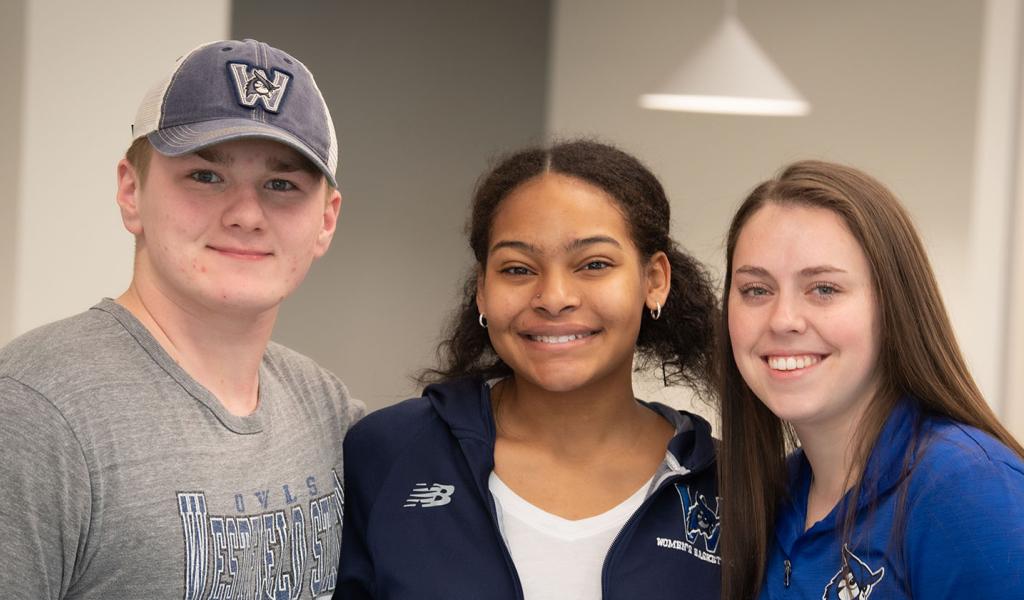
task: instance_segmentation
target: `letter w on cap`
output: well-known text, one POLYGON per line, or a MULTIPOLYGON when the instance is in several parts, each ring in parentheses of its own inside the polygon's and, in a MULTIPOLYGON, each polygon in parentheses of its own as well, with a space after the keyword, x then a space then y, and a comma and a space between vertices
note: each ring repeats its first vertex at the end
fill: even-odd
POLYGON ((267 111, 277 113, 291 77, 286 73, 279 71, 273 71, 273 81, 269 78, 264 70, 242 63, 229 63, 229 67, 234 80, 239 101, 243 106, 254 107, 259 101, 267 111))

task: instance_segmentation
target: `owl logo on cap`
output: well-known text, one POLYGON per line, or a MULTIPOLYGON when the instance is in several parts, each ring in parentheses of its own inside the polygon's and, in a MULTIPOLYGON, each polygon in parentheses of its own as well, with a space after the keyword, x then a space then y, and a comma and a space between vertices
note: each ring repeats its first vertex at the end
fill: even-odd
POLYGON ((273 81, 269 78, 264 70, 242 63, 229 63, 228 66, 233 77, 239 102, 244 106, 252 108, 258 103, 262 104, 264 109, 271 112, 277 113, 291 77, 286 73, 279 71, 273 71, 273 81))

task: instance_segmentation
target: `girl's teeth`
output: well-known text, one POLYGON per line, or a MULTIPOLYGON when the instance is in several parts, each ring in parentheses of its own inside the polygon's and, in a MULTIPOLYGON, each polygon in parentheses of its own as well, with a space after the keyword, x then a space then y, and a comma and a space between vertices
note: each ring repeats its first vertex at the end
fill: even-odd
POLYGON ((565 343, 586 337, 590 334, 573 334, 575 335, 555 336, 530 336, 536 341, 548 344, 558 344, 565 343))
POLYGON ((813 365, 821 360, 816 356, 807 355, 809 356, 771 357, 768 360, 769 367, 775 370, 788 371, 802 369, 813 365))

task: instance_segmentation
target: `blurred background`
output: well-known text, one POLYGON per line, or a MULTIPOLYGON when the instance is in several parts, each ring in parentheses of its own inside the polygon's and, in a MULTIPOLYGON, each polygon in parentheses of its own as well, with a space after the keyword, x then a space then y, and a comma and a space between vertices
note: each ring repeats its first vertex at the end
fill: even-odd
MULTIPOLYGON (((928 247, 956 331, 983 393, 1019 438, 1024 434, 1024 222, 1021 147, 1021 7, 1018 0, 862 0, 858 2, 666 0, 385 0, 302 1, 214 0, 73 2, 69 0, 1 0, 0 51, 4 65, 0 112, 0 180, 8 182, 0 199, 0 344, 40 324, 84 310, 103 296, 117 296, 129 283, 133 249, 114 204, 114 166, 131 141, 130 125, 144 91, 167 72, 175 58, 204 41, 251 36, 287 50, 309 65, 330 105, 340 143, 339 186, 344 197, 340 225, 331 250, 284 307, 274 336, 336 372, 373 409, 418 393, 411 375, 432 364, 443 322, 456 305, 471 258, 463 236, 467 204, 476 179, 498 156, 523 145, 582 135, 613 143, 643 159, 663 181, 673 204, 673 232, 683 246, 720 274, 727 220, 746 193, 789 161, 812 157, 848 163, 875 175, 895 191, 912 212, 928 247), (704 114, 643 109, 637 102, 703 47, 729 10, 810 106, 809 114, 797 117, 704 114)), ((639 395, 688 407, 686 391, 662 389, 655 379, 642 382, 639 395)))

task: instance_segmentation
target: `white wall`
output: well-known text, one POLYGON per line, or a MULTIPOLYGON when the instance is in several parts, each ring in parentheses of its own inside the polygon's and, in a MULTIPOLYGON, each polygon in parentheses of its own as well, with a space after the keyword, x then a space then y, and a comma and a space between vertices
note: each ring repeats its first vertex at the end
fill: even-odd
POLYGON ((1019 441, 1024 439, 1024 403, 1021 399, 1021 391, 1024 387, 1024 152, 1020 151, 1024 146, 1024 88, 1019 83, 1024 80, 1024 61, 1018 64, 1018 74, 1017 125, 1015 129, 1017 156, 1013 164, 1016 176, 1013 197, 1014 202, 1007 219, 1012 225, 1013 233, 1008 244, 1010 251, 1007 282, 1006 338, 1003 383, 1004 396, 1003 413, 1007 425, 1019 441))
POLYGON ((910 209, 925 239, 955 326, 961 331, 973 311, 986 310, 961 283, 968 280, 969 231, 984 3, 923 0, 839 2, 809 0, 739 1, 739 19, 813 106, 811 115, 801 118, 722 116, 642 110, 635 99, 658 84, 715 28, 723 4, 698 0, 643 0, 626 4, 615 0, 561 0, 556 4, 548 127, 553 135, 596 133, 642 156, 661 178, 673 203, 675 235, 682 244, 708 264, 722 270, 724 233, 733 210, 752 187, 792 160, 814 157, 848 163, 866 170, 890 186, 910 209))
MULTIPOLYGON (((976 120, 973 191, 968 198, 970 217, 966 224, 968 250, 965 279, 957 282, 969 310, 962 311, 956 323, 964 351, 978 385, 997 413, 1012 424, 1013 401, 1012 386, 1007 387, 1006 374, 1013 367, 1011 346, 1013 330, 1009 322, 1013 285, 1011 268, 1016 190, 1022 180, 1018 174, 1018 156, 1020 145, 1018 126, 1021 121, 1021 22, 1022 12, 1019 0, 987 0, 985 6, 976 120)), ((1017 228, 1018 235, 1024 234, 1024 229, 1017 228)))
POLYGON ((20 176, 22 133, 21 121, 22 113, 25 37, 25 0, 4 0, 2 13, 4 18, 0 22, 0 56, 4 57, 4 93, 0 94, 0 130, 3 134, 0 138, 0 181, 5 182, 4 191, 0 193, 0 345, 13 336, 13 309, 15 277, 18 200, 17 193, 20 176))
POLYGON ((32 0, 26 3, 23 89, 21 110, 20 176, 15 196, 3 200, 15 206, 18 214, 14 270, 13 334, 17 334, 44 323, 84 310, 103 296, 117 296, 129 284, 133 252, 132 237, 123 229, 114 200, 115 165, 131 142, 130 128, 138 102, 149 86, 165 75, 175 59, 203 41, 227 37, 229 0, 182 0, 168 3, 151 0, 113 0, 101 2, 75 2, 71 0, 32 0))
MULTIPOLYGON (((1006 390, 1003 416, 1007 425, 1019 441, 1024 439, 1024 403, 1020 399, 1021 390, 1024 389, 1024 236, 1019 233, 1012 239, 1012 247, 1010 291, 1008 296, 1009 308, 1008 315, 1005 371, 1003 389, 1006 390)), ((1016 232, 1024 232, 1024 177, 1018 177, 1013 219, 1016 232)), ((1024 144, 1024 128, 1020 128, 1018 135, 1018 144, 1024 144)), ((1024 160, 1017 160, 1018 173, 1024 173, 1024 160)))

